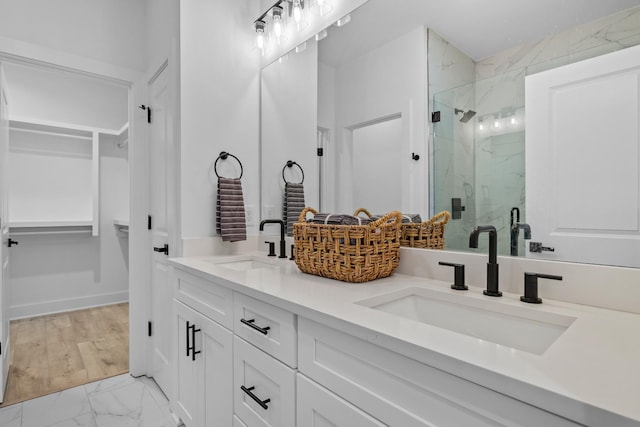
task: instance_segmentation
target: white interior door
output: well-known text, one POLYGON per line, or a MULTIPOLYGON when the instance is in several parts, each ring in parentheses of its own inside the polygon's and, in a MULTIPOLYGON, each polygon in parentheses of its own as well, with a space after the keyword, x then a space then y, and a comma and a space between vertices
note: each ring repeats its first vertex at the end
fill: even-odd
POLYGON ((637 46, 526 77, 526 219, 532 229, 532 239, 555 251, 529 252, 529 256, 568 261, 640 267, 640 138, 640 46, 637 46))
POLYGON ((0 247, 0 366, 0 402, 2 402, 7 381, 9 362, 9 320, 7 316, 8 304, 7 298, 9 255, 8 199, 7 177, 8 169, 8 148, 9 138, 8 115, 8 101, 6 91, 6 85, 1 63, 0 63, 0 232, 2 240, 0 247))
POLYGON ((170 227, 167 197, 169 188, 168 183, 169 155, 172 143, 169 112, 170 100, 168 68, 164 66, 149 83, 149 104, 151 121, 149 130, 150 190, 151 229, 150 233, 151 273, 150 299, 151 303, 151 375, 166 394, 170 394, 171 316, 172 293, 168 275, 169 271, 167 260, 172 248, 168 248, 170 227))

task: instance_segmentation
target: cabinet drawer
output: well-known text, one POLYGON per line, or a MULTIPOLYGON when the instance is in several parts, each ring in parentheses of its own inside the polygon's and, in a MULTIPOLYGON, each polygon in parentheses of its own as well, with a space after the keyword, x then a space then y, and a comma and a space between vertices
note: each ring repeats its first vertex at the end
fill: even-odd
POLYGON ((311 380, 300 374, 297 374, 297 427, 331 426, 340 427, 384 427, 385 425, 311 380))
POLYGON ((293 368, 297 367, 297 335, 295 314, 239 293, 234 294, 234 333, 293 368))
POLYGON ((172 276, 174 284, 174 298, 193 308, 211 319, 231 330, 233 329, 233 291, 230 289, 186 272, 174 267, 172 276))
POLYGON ((234 335, 234 413, 249 427, 295 427, 295 372, 291 369, 277 360, 234 335))
POLYGON ((543 426, 566 427, 579 425, 570 421, 419 362, 339 331, 300 317, 298 321, 299 343, 299 371, 324 386, 386 425, 409 427, 418 426, 508 426, 536 427, 543 426))

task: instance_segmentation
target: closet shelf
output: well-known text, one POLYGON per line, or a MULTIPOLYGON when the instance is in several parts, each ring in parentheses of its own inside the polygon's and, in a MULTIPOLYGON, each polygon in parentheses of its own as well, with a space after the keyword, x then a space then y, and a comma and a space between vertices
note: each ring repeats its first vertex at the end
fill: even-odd
POLYGON ((92 226, 94 220, 88 219, 86 220, 53 221, 44 220, 42 221, 9 221, 9 228, 36 228, 59 227, 73 227, 92 226))

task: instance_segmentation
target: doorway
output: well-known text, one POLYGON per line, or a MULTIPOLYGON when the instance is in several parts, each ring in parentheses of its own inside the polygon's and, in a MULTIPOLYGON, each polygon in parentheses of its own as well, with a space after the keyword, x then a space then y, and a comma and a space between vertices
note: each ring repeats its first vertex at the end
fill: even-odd
MULTIPOLYGON (((9 95, 9 217, 10 237, 19 244, 11 248, 9 274, 7 317, 23 324, 41 324, 47 339, 56 333, 69 335, 67 329, 82 332, 92 329, 98 336, 91 340, 93 349, 83 344, 70 344, 63 340, 54 351, 63 353, 61 358, 50 358, 50 365, 67 359, 65 375, 60 375, 60 366, 49 366, 45 373, 55 375, 52 384, 64 383, 62 376, 75 379, 69 386, 82 384, 83 373, 73 371, 73 354, 104 351, 128 359, 129 241, 129 142, 130 86, 102 77, 32 62, 3 61, 9 95), (108 311, 119 318, 117 329, 126 334, 126 339, 104 339, 108 334, 94 327, 99 323, 117 324, 95 320, 95 316, 108 311), (127 323, 122 325, 122 310, 127 313, 127 323), (91 325, 64 329, 73 323, 78 324, 91 325), (52 324, 63 327, 54 331, 52 324)), ((25 338, 13 337, 13 329, 8 342, 14 355, 25 338)), ((99 379, 93 371, 84 373, 87 382, 99 379)), ((119 373, 106 369, 105 376, 119 373)), ((55 385, 51 391, 60 391, 55 385)))

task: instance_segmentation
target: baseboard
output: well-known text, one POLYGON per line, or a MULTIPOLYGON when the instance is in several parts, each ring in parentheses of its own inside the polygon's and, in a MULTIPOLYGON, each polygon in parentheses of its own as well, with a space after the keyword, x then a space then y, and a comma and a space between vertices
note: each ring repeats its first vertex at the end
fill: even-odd
POLYGON ((9 318, 13 320, 57 313, 76 310, 124 302, 128 302, 128 291, 121 291, 112 293, 56 300, 43 302, 32 304, 26 304, 9 307, 9 318))

